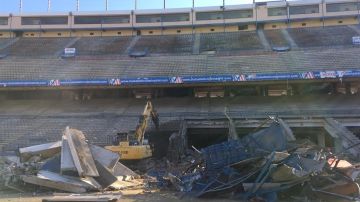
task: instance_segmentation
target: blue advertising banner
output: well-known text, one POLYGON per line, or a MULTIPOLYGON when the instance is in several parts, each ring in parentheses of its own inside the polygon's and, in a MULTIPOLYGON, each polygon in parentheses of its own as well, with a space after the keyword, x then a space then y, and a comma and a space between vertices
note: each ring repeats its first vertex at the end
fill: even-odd
POLYGON ((221 82, 230 82, 234 81, 234 77, 231 75, 218 75, 216 76, 186 76, 182 77, 182 82, 185 83, 204 83, 221 82))
POLYGON ((246 80, 249 81, 254 81, 271 80, 288 80, 303 79, 302 74, 296 73, 269 73, 265 74, 265 73, 263 74, 251 74, 246 76, 246 80))
POLYGON ((360 70, 345 70, 343 71, 313 71, 297 73, 270 73, 248 74, 225 75, 193 76, 160 77, 128 78, 97 79, 81 80, 51 80, 43 81, 39 80, 31 81, 0 81, 0 87, 47 87, 70 86, 107 86, 136 85, 152 85, 175 84, 185 84, 208 83, 240 82, 253 81, 285 80, 297 80, 320 79, 336 79, 360 77, 360 70))
POLYGON ((47 86, 48 84, 48 82, 46 81, 0 81, 0 86, 5 87, 32 87, 47 86))
POLYGON ((98 79, 100 80, 63 80, 59 81, 61 86, 85 86, 90 85, 88 86, 94 85, 98 86, 99 85, 108 85, 108 80, 104 79, 102 80, 98 79))
POLYGON ((136 85, 153 84, 169 84, 170 82, 168 77, 150 77, 148 78, 131 78, 119 79, 121 85, 136 85))

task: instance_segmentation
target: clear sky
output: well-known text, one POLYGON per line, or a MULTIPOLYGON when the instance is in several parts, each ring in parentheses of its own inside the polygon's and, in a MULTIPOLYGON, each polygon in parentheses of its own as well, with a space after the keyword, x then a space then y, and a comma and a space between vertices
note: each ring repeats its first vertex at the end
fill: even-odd
MULTIPOLYGON (((47 12, 47 4, 48 0, 23 0, 23 12, 47 12)), ((51 12, 60 11, 72 11, 76 10, 76 0, 51 0, 51 12)), ((80 0, 80 11, 105 11, 105 0, 80 0)), ((134 0, 108 0, 109 10, 130 10, 134 9, 134 0)), ((20 0, 0 0, 0 13, 17 13, 19 10, 19 4, 20 0)), ((158 9, 163 8, 163 0, 137 0, 138 9, 158 9)), ((177 8, 192 7, 192 0, 166 0, 166 8, 177 8)), ((195 0, 195 7, 210 6, 219 6, 223 4, 223 0, 195 0)), ((252 0, 225 0, 225 5, 231 5, 252 3, 252 0)))

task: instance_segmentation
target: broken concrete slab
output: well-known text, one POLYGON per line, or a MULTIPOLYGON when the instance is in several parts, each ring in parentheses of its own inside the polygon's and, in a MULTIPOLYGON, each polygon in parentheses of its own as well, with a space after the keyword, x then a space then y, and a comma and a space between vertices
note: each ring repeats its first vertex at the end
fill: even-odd
POLYGON ((25 162, 29 160, 34 156, 37 156, 41 158, 38 160, 41 160, 49 158, 53 156, 61 151, 61 141, 56 141, 58 142, 54 142, 45 144, 38 145, 22 148, 19 149, 20 160, 21 162, 25 162))
POLYGON ((61 169, 61 174, 65 175, 76 176, 78 175, 78 172, 73 160, 68 142, 66 136, 63 136, 62 139, 61 158, 61 166, 60 171, 61 169))
POLYGON ((95 160, 96 167, 100 175, 98 176, 100 177, 94 177, 94 178, 98 184, 99 183, 102 187, 102 188, 106 188, 112 184, 117 181, 117 178, 113 175, 111 171, 99 162, 100 161, 95 160))
POLYGON ((51 172, 56 173, 60 173, 61 158, 59 154, 56 155, 48 160, 41 166, 40 170, 48 171, 51 172))
POLYGON ((68 141, 69 146, 72 158, 79 174, 79 176, 83 177, 87 176, 94 177, 98 177, 99 175, 98 171, 97 171, 94 159, 93 159, 89 145, 86 143, 84 134, 80 131, 79 130, 71 129, 67 127, 64 133, 68 141))
POLYGON ((74 193, 84 193, 88 190, 92 190, 93 188, 88 184, 78 179, 60 175, 60 174, 55 173, 47 171, 41 171, 35 176, 31 175, 27 176, 28 175, 22 175, 21 178, 23 181, 27 183, 41 186, 55 189, 69 192, 74 193))
POLYGON ((46 202, 113 202, 111 201, 115 202, 121 199, 121 194, 117 194, 111 193, 113 194, 86 194, 66 195, 63 194, 61 195, 56 195, 50 198, 45 198, 41 201, 46 202))
POLYGON ((117 163, 120 159, 120 157, 119 153, 116 153, 98 146, 94 145, 90 145, 90 149, 94 160, 98 161, 101 164, 107 168, 111 170, 113 170, 117 163))
POLYGON ((130 176, 137 177, 140 176, 133 171, 124 165, 119 162, 117 162, 113 170, 113 174, 116 176, 130 176))

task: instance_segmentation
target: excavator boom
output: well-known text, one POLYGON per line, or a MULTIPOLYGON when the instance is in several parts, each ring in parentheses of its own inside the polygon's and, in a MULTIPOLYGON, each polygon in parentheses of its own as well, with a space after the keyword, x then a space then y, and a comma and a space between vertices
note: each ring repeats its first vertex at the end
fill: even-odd
POLYGON ((154 109, 151 102, 149 101, 148 101, 145 107, 142 115, 140 116, 138 125, 137 126, 135 132, 135 137, 141 146, 143 143, 144 137, 146 129, 148 125, 149 119, 151 117, 157 129, 159 126, 159 121, 157 112, 154 109))

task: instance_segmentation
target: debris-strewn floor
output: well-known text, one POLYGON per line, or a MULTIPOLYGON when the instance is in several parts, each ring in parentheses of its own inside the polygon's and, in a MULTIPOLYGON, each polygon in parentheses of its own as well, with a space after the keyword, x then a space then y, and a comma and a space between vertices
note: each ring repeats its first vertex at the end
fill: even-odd
MULTIPOLYGON (((359 177, 360 173, 359 154, 360 140, 356 138, 348 138, 351 134, 337 139, 337 148, 331 148, 321 147, 307 140, 297 140, 290 129, 277 117, 270 117, 265 121, 270 123, 268 128, 258 129, 241 138, 236 133, 235 128, 229 130, 228 139, 222 142, 198 149, 193 146, 188 148, 183 130, 173 134, 169 139, 168 155, 162 159, 149 159, 154 165, 145 171, 137 173, 118 162, 120 158, 119 154, 112 152, 100 147, 89 144, 82 132, 75 129, 66 128, 61 141, 28 147, 19 149, 18 157, 5 158, 5 161, 0 161, 0 186, 21 194, 10 194, 2 192, 0 199, 4 201, 37 201, 41 200, 52 201, 76 198, 82 201, 93 201, 99 198, 103 201, 117 201, 120 197, 122 201, 200 201, 207 200, 218 201, 231 200, 242 201, 264 201, 268 202, 283 201, 360 201, 359 177), (53 193, 48 195, 43 193, 53 193)), ((228 117, 231 128, 232 119, 228 117)))
MULTIPOLYGON (((198 202, 209 201, 206 199, 201 199, 193 198, 184 200, 177 197, 177 192, 159 191, 155 190, 150 193, 144 193, 144 189, 136 189, 134 190, 126 190, 121 192, 123 197, 118 201, 125 202, 167 202, 172 201, 176 202, 177 201, 181 202, 188 201, 198 202)), ((0 191, 0 202, 41 202, 43 198, 53 196, 50 194, 46 194, 34 196, 30 193, 22 194, 7 194, 0 191)), ((224 199, 212 199, 211 202, 231 202, 236 200, 224 199)))

